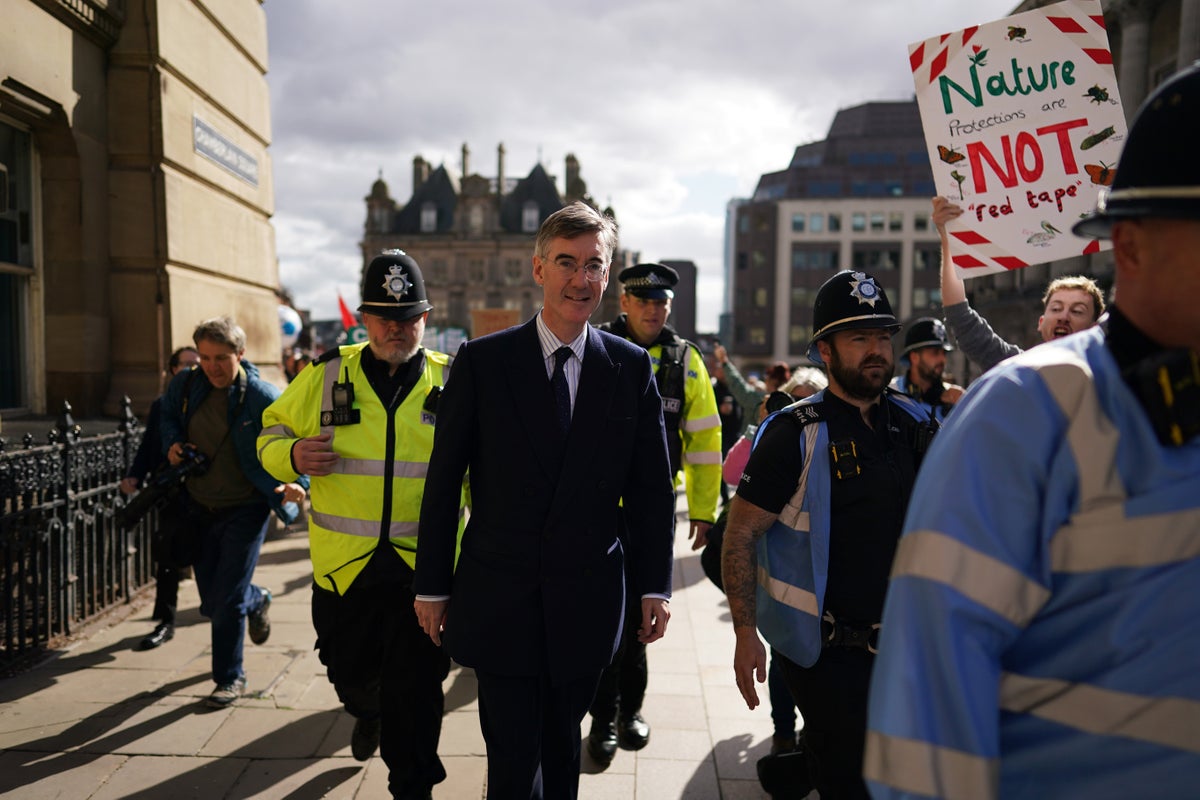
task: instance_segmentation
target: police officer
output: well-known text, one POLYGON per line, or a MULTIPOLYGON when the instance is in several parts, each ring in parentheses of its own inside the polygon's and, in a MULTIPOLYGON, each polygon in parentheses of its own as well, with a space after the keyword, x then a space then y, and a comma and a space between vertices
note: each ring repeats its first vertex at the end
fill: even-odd
POLYGON ((915 399, 941 423, 964 392, 960 386, 944 383, 943 377, 946 361, 946 353, 954 349, 949 343, 944 323, 938 319, 930 317, 921 317, 913 322, 906 333, 904 347, 901 356, 901 364, 907 363, 907 371, 892 380, 891 387, 915 399))
POLYGON ((372 260, 365 273, 360 307, 369 342, 331 349, 298 375, 278 400, 265 410, 258 446, 262 463, 272 474, 289 479, 301 473, 311 476, 310 550, 314 573, 312 612, 320 659, 346 710, 356 718, 351 744, 353 757, 365 762, 378 746, 390 772, 389 787, 394 798, 423 798, 447 776, 437 754, 444 703, 442 682, 448 673, 449 660, 416 623, 411 588, 426 467, 432 447, 438 395, 448 376, 451 357, 421 348, 427 314, 431 310, 418 262, 400 250, 387 250, 372 260))
POLYGON ((1200 129, 1200 64, 1169 79, 1149 97, 1133 119, 1110 191, 1100 196, 1095 212, 1074 225, 1076 235, 1112 238, 1115 267, 1114 304, 1102 324, 1006 360, 972 385, 921 470, 889 588, 872 691, 865 773, 876 798, 927 797, 1034 798, 1194 798, 1200 785, 1200 591, 1200 286, 1200 162, 1192 154, 1200 129))
MULTIPOLYGON (((721 422, 710 377, 698 347, 682 338, 666 324, 679 275, 672 267, 658 263, 641 263, 622 270, 617 277, 622 286, 620 304, 623 313, 615 320, 598 327, 641 345, 649 351, 662 401, 672 473, 685 479, 693 550, 704 547, 707 531, 715 520, 721 481, 721 422)), ((648 678, 645 645, 637 641, 639 604, 630 602, 623 644, 612 665, 605 670, 591 708, 592 726, 587 742, 588 753, 603 767, 611 762, 619 745, 635 751, 647 745, 650 729, 640 713, 648 678)))
POLYGON ((865 272, 841 271, 824 283, 816 295, 810 360, 827 366, 829 387, 771 415, 761 424, 754 447, 730 508, 721 567, 737 639, 734 662, 737 685, 751 710, 759 703, 753 680, 766 680, 766 653, 755 626, 781 656, 785 679, 804 719, 804 737, 813 781, 822 798, 868 797, 861 776, 867 693, 889 570, 918 466, 936 423, 916 401, 887 387, 893 371, 892 334, 900 328, 884 291, 865 272))

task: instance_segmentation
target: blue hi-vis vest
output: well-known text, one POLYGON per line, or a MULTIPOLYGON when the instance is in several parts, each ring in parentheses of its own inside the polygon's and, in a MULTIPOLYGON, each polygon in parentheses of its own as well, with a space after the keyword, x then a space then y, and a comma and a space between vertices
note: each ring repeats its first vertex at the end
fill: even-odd
MULTIPOLYGON (((772 647, 800 666, 808 667, 815 663, 821 651, 820 623, 827 580, 831 524, 829 504, 831 481, 829 459, 820 455, 827 452, 829 444, 828 427, 815 407, 825 396, 824 390, 766 417, 755 438, 756 444, 773 421, 783 415, 792 415, 803 425, 799 443, 803 453, 802 470, 795 493, 757 544, 756 624, 763 636, 772 647)), ((904 395, 888 391, 884 399, 921 423, 931 418, 918 402, 904 395)))

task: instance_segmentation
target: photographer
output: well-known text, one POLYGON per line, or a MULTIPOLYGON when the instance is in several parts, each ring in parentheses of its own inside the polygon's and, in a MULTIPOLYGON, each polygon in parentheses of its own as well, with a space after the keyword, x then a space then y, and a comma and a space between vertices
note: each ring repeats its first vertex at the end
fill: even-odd
POLYGON ((204 474, 188 477, 182 502, 185 518, 201 541, 194 569, 201 600, 200 612, 212 621, 212 670, 216 687, 205 703, 211 708, 227 707, 245 692, 246 681, 241 659, 248 617, 251 641, 262 645, 270 634, 269 611, 271 592, 250 583, 272 509, 286 523, 296 519, 309 482, 303 475, 294 483, 283 484, 271 477, 260 465, 254 452, 263 410, 279 395, 278 389, 261 379, 256 367, 244 359, 245 333, 232 319, 225 317, 201 321, 192 335, 200 356, 200 369, 174 376, 162 401, 162 443, 169 463, 176 467, 185 461, 187 447, 193 447, 210 462, 204 474))
MULTIPOLYGON (((154 557, 157 565, 155 576, 156 581, 155 600, 152 619, 160 623, 138 644, 141 650, 154 649, 173 638, 178 589, 181 566, 175 558, 170 545, 173 529, 178 523, 177 516, 165 507, 159 516, 159 527, 153 537, 154 557)), ((145 479, 156 471, 163 462, 160 428, 162 396, 153 401, 146 419, 146 426, 140 446, 120 487, 123 494, 133 495, 145 479)), ((174 351, 167 362, 170 376, 195 368, 199 363, 199 354, 194 347, 186 346, 174 351)))

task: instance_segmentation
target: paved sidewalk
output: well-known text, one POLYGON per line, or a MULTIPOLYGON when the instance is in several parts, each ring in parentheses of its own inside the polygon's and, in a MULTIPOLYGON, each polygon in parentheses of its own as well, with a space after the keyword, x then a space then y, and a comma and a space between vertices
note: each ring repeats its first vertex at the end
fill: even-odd
MULTIPOLYGON (((179 623, 174 640, 151 652, 132 649, 150 629, 151 591, 139 600, 128 617, 97 630, 61 655, 24 674, 0 682, 0 798, 35 798, 181 800, 188 798, 387 798, 386 767, 378 755, 364 764, 353 760, 348 749, 353 719, 342 711, 315 655, 309 609, 312 576, 304 533, 266 542, 254 581, 273 590, 271 639, 262 647, 246 642, 245 658, 250 695, 228 710, 207 710, 200 701, 211 691, 208 623, 200 617, 194 581, 180 586, 179 623)), ((622 751, 602 773, 584 753, 581 800, 662 800, 672 798, 755 800, 768 798, 756 781, 755 762, 769 750, 771 723, 763 686, 764 705, 749 713, 734 686, 731 668, 733 637, 726 600, 703 574, 698 555, 689 550, 686 519, 678 527, 672 618, 667 636, 649 648, 650 682, 643 713, 653 728, 650 744, 639 752, 622 751)), ((446 681, 447 707, 440 750, 449 778, 433 790, 438 800, 482 799, 486 790, 484 746, 478 727, 475 680, 472 671, 454 667, 446 681)))

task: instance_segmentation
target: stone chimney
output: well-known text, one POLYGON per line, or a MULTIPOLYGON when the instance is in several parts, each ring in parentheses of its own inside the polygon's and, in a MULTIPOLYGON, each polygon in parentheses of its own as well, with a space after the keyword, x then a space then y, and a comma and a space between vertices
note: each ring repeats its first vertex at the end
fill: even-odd
POLYGON ((469 166, 469 154, 470 152, 467 143, 464 142, 462 146, 461 153, 462 172, 461 174, 464 179, 470 175, 469 166))
POLYGON ((497 146, 497 198, 502 199, 504 195, 505 167, 505 148, 502 142, 497 146))
POLYGON ((424 160, 422 156, 418 155, 413 158, 413 185, 412 189, 414 196, 428 178, 430 170, 430 166, 428 162, 424 160))

